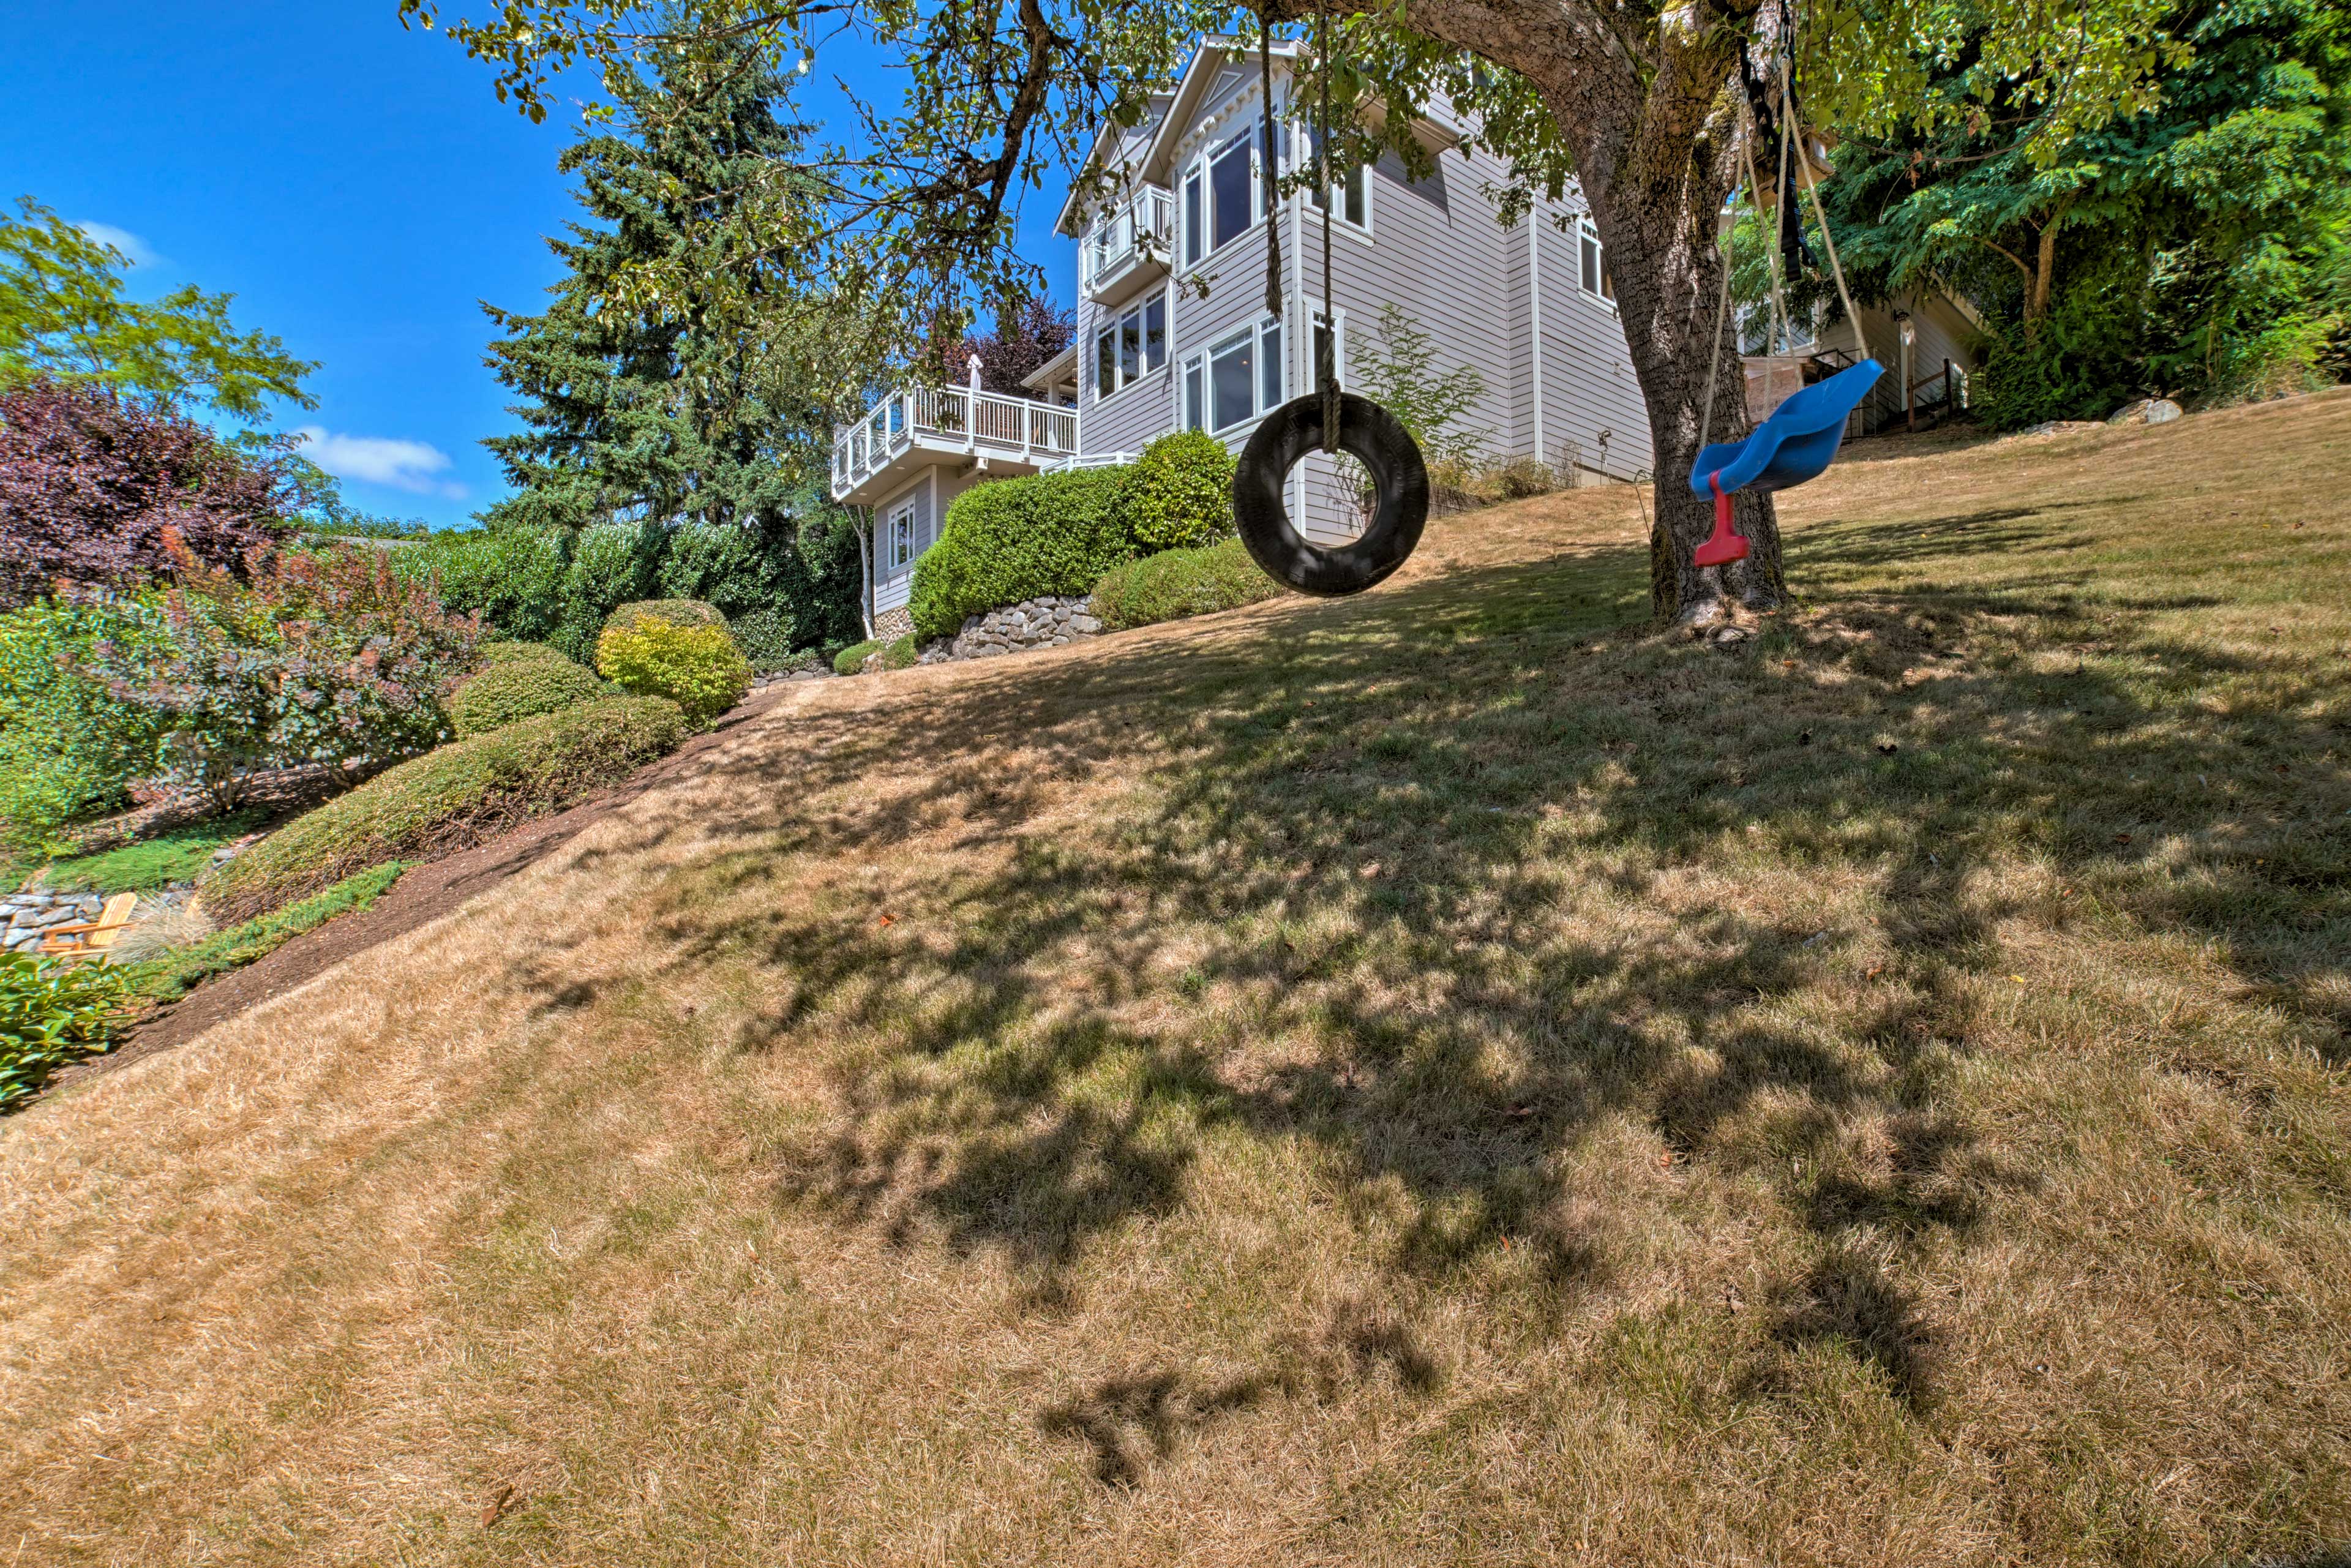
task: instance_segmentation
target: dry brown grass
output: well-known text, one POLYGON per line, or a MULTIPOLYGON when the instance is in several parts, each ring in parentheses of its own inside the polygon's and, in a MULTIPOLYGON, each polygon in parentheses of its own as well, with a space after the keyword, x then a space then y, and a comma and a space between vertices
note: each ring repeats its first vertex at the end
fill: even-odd
POLYGON ((2047 442, 1869 448, 1784 505, 1804 607, 1730 651, 1647 633, 1635 497, 1583 491, 1442 524, 1398 583, 1353 603, 1278 602, 1047 654, 805 687, 708 762, 472 904, 183 1048, 81 1085, 0 1126, 0 1550, 28 1563, 2319 1563, 2351 1534, 2351 396, 2047 442))

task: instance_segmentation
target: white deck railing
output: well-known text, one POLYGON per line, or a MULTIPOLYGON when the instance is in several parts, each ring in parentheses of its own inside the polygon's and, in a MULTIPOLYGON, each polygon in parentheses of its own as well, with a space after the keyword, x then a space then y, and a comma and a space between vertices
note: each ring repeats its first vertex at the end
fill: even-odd
POLYGON ((836 499, 845 497, 912 448, 995 456, 1010 455, 1042 465, 1075 455, 1080 442, 1077 409, 964 387, 909 387, 894 392, 876 403, 862 420, 836 438, 832 454, 831 490, 836 499))

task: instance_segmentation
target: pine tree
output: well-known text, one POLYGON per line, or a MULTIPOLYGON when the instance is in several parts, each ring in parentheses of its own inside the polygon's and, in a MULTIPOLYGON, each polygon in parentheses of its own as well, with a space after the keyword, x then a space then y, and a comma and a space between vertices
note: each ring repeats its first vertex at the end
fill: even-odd
POLYGON ((633 267, 687 259, 689 275, 728 264, 698 255, 740 189, 750 161, 792 158, 804 141, 803 129, 777 117, 788 88, 739 46, 658 51, 649 80, 632 68, 613 73, 617 107, 604 128, 567 150, 559 167, 577 177, 589 220, 548 243, 568 269, 545 312, 529 316, 484 306, 506 337, 491 345, 488 364, 524 400, 511 407, 527 429, 487 440, 518 493, 490 509, 490 526, 543 526, 569 530, 613 520, 735 524, 768 532, 792 528, 790 498, 822 445, 827 423, 823 393, 797 388, 789 356, 758 353, 700 329, 692 298, 648 308, 633 305, 620 284, 633 267))

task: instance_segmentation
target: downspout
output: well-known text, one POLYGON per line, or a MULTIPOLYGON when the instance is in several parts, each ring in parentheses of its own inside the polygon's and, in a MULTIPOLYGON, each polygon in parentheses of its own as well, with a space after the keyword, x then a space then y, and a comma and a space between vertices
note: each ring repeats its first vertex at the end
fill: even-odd
MULTIPOLYGON (((1545 440, 1543 425, 1543 391, 1539 237, 1541 214, 1531 206, 1528 216, 1530 241, 1528 255, 1531 309, 1531 341, 1533 401, 1532 428, 1534 458, 1539 463, 1545 461, 1545 440)), ((1566 477, 1571 485, 1576 482, 1574 475, 1566 477)))
POLYGON ((865 640, 872 641, 875 634, 872 605, 873 592, 872 553, 874 508, 867 507, 857 509, 862 523, 856 530, 860 547, 861 581, 861 622, 865 640))

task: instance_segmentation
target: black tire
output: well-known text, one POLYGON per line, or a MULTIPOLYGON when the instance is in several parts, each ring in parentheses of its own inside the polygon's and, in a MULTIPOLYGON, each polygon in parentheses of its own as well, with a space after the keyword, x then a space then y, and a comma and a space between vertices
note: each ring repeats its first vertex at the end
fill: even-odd
POLYGON ((1427 471, 1417 445, 1399 421, 1379 405, 1359 395, 1341 394, 1338 445, 1365 465, 1374 483, 1378 506, 1363 536, 1343 548, 1313 545, 1297 531, 1287 514, 1282 491, 1296 463, 1322 444, 1322 400, 1318 392, 1293 399, 1269 414, 1249 439, 1239 458, 1233 483, 1235 517, 1240 538, 1256 563, 1272 578, 1304 594, 1334 597, 1364 591, 1391 575, 1413 553, 1425 528, 1428 506, 1427 471))

